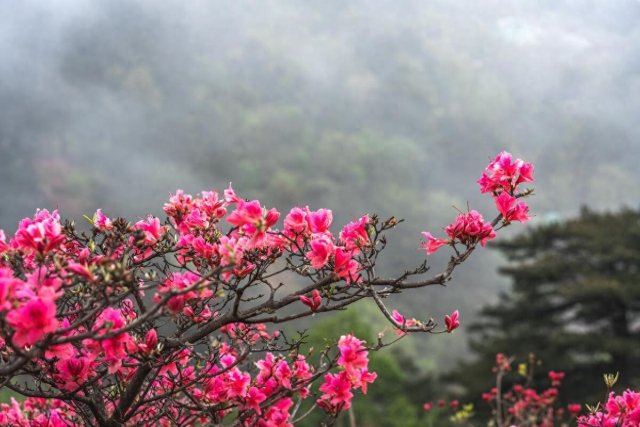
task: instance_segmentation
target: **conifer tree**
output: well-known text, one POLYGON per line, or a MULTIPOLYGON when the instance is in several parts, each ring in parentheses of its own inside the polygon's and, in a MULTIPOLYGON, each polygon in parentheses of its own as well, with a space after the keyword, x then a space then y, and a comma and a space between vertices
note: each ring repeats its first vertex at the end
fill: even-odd
POLYGON ((499 352, 515 355, 519 361, 526 361, 529 353, 535 353, 544 365, 539 371, 541 378, 549 369, 567 372, 567 379, 563 385, 563 395, 576 401, 594 402, 603 399, 602 373, 620 372, 619 388, 638 387, 640 379, 640 212, 627 209, 616 213, 597 213, 584 208, 579 217, 571 220, 538 226, 515 238, 494 244, 510 263, 500 271, 512 279, 512 288, 500 296, 498 302, 481 309, 481 320, 474 326, 471 346, 476 362, 467 363, 454 375, 466 386, 470 399, 493 386, 488 382, 493 356, 499 352))

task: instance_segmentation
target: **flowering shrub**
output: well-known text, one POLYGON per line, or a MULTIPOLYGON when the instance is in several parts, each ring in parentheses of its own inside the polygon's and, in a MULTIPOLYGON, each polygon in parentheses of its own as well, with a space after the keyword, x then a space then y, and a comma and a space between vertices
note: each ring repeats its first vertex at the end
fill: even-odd
MULTIPOLYGON (((540 390, 533 387, 534 372, 539 363, 532 353, 527 362, 518 364, 516 373, 512 373, 512 359, 498 352, 493 370, 496 377, 496 386, 482 395, 482 399, 491 407, 492 418, 486 425, 497 427, 543 427, 566 426, 576 423, 578 427, 640 427, 640 393, 629 389, 618 395, 612 389, 618 379, 618 375, 604 374, 604 382, 609 392, 604 405, 598 404, 594 406, 584 405, 587 411, 583 416, 583 405, 574 403, 563 406, 558 404, 559 390, 566 373, 552 371, 548 372, 549 387, 540 390), (515 376, 521 380, 511 381, 512 386, 505 390, 505 380, 508 375, 515 376)), ((437 412, 428 419, 430 425, 436 425, 433 421, 438 421, 439 425, 443 425, 442 415, 448 415, 450 422, 454 424, 465 424, 473 415, 473 404, 461 405, 458 400, 452 400, 448 403, 442 399, 435 405, 431 402, 424 403, 423 408, 426 413, 437 412)))
MULTIPOLYGON (((548 375, 549 387, 542 389, 536 389, 533 385, 534 373, 539 365, 534 355, 530 355, 528 362, 518 364, 516 371, 512 372, 512 359, 498 352, 493 370, 496 380, 495 387, 482 395, 482 400, 491 407, 492 420, 484 424, 496 427, 542 427, 567 426, 574 421, 583 408, 580 404, 570 404, 565 407, 558 404, 559 388, 566 374, 559 372, 549 371, 548 375), (511 387, 506 387, 507 382, 511 387)), ((449 416, 450 421, 457 424, 464 423, 473 416, 473 405, 462 405, 456 400, 450 401, 448 406, 444 400, 440 400, 437 405, 439 409, 446 408, 455 411, 449 416)), ((423 407, 425 411, 430 412, 435 406, 430 402, 426 402, 423 407)))
POLYGON ((222 425, 276 427, 290 426, 305 414, 296 414, 302 400, 311 399, 327 414, 328 423, 351 405, 355 391, 365 393, 377 374, 368 370, 368 352, 389 345, 381 339, 373 346, 347 333, 321 354, 319 365, 313 367, 299 349, 303 338, 291 339, 280 332, 277 325, 317 313, 339 310, 362 299, 371 299, 401 335, 411 332, 449 333, 460 325, 457 311, 445 317, 443 329, 433 320, 408 319, 385 306, 383 298, 402 291, 447 283, 456 267, 467 259, 476 247, 495 237, 495 225, 528 219, 526 204, 516 201, 531 191, 518 192, 520 183, 532 181, 532 166, 502 152, 488 167, 479 182, 483 192, 490 192, 500 213, 489 223, 476 211, 462 213, 445 230, 450 239, 437 239, 424 232, 427 255, 447 244, 454 252, 444 272, 426 278, 427 262, 392 279, 376 275, 376 263, 386 244, 385 234, 399 223, 368 214, 344 226, 336 237, 331 230, 333 220, 331 210, 295 207, 284 217, 283 228, 276 228, 281 216, 277 210, 264 207, 258 200, 242 200, 230 186, 222 195, 212 191, 193 196, 178 190, 164 206, 165 222, 150 215, 132 224, 121 218, 109 218, 100 209, 89 219, 91 230, 79 231, 72 222, 62 223, 57 211, 39 210, 32 219, 24 219, 9 241, 0 231, 0 385, 27 398, 22 403, 3 404, 0 425, 37 426, 95 425, 102 426, 169 426, 222 425), (311 383, 320 382, 318 394, 312 391, 311 383))
POLYGON ((559 393, 559 388, 565 376, 562 372, 548 371, 549 387, 537 391, 533 386, 533 378, 537 363, 534 355, 530 355, 527 363, 518 364, 517 374, 525 381, 521 383, 517 382, 508 390, 504 390, 504 378, 511 370, 511 360, 500 352, 496 357, 496 363, 494 370, 496 377, 496 386, 482 396, 483 400, 491 405, 495 420, 495 426, 513 426, 552 427, 556 425, 568 425, 569 420, 574 419, 582 409, 580 404, 570 404, 565 408, 558 405, 557 400, 559 393))

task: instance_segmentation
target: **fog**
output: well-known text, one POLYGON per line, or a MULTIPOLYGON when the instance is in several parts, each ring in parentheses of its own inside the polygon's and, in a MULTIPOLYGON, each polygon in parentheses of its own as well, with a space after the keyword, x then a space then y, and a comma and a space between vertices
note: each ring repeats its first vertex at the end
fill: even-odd
MULTIPOLYGON (((160 215, 162 202, 178 187, 193 192, 235 184, 236 192, 286 212, 293 204, 333 208, 338 224, 370 211, 406 218, 408 223, 393 237, 386 269, 391 273, 420 260, 419 230, 440 231, 467 203, 491 217, 491 201, 479 194, 475 181, 490 158, 504 149, 536 164, 536 197, 530 201, 535 223, 573 216, 583 204, 600 210, 639 206, 640 113, 640 1, 354 1, 350 2, 242 1, 94 2, 77 0, 48 2, 0 0, 0 227, 12 233, 18 220, 40 207, 59 208, 63 216, 78 219, 100 207, 113 216, 141 217, 149 211, 160 215)), ((438 290, 398 302, 414 317, 438 316, 458 306, 469 320, 480 303, 491 300, 506 282, 494 272, 501 259, 495 251, 483 251, 462 269, 450 290, 438 290)))

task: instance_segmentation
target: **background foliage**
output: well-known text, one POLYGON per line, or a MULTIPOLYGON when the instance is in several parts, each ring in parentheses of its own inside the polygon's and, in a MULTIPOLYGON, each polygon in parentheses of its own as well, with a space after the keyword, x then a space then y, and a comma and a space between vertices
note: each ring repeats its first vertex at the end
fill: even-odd
MULTIPOLYGON (((212 187, 225 188, 230 180, 243 193, 283 209, 294 203, 333 207, 337 224, 346 222, 368 211, 407 218, 388 249, 394 254, 383 267, 391 274, 423 257, 414 236, 426 226, 446 225, 455 212, 451 205, 464 210, 467 201, 485 211, 492 208, 467 186, 486 163, 487 154, 506 149, 537 164, 538 194, 531 205, 537 225, 578 215, 578 206, 587 205, 595 211, 636 206, 640 198, 639 129, 636 123, 640 107, 637 60, 640 49, 640 3, 630 0, 616 2, 574 1, 406 2, 399 4, 366 1, 309 3, 292 2, 166 2, 90 2, 67 0, 48 5, 33 1, 0 3, 0 195, 0 226, 11 232, 18 220, 42 206, 59 207, 64 216, 77 217, 103 206, 111 216, 128 216, 158 207, 176 187, 191 191, 212 187)), ((507 288, 510 277, 495 273, 504 260, 498 251, 481 252, 460 271, 446 293, 435 289, 422 297, 397 300, 397 305, 407 316, 439 318, 459 307, 464 327, 484 304, 494 302, 499 291, 507 288)), ((442 339, 412 342, 405 351, 421 373, 437 375, 468 355, 465 327, 442 339)), ((556 317, 542 319, 539 327, 548 329, 563 321, 556 317)), ((579 355, 601 342, 598 336, 588 347, 578 346, 579 355)), ((565 347, 579 331, 564 332, 565 347)), ((583 312, 581 322, 595 314, 583 312)), ((529 244, 524 237, 513 245, 529 244)), ((511 304, 515 296, 500 299, 511 304)))

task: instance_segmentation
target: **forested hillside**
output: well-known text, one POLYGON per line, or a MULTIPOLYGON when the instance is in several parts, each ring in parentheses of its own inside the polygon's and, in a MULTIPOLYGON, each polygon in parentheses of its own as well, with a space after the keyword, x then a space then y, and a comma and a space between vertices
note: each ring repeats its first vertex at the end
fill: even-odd
MULTIPOLYGON (((284 209, 294 203, 331 207, 339 224, 371 211, 406 218, 390 247, 386 269, 392 274, 424 257, 415 238, 421 230, 445 226, 458 209, 465 210, 468 203, 488 213, 492 206, 468 187, 493 153, 506 149, 536 164, 537 194, 531 205, 535 224, 576 214, 582 204, 595 210, 637 205, 640 198, 639 142, 640 84, 637 61, 640 44, 640 4, 633 1, 607 2, 541 1, 441 2, 221 2, 136 2, 4 2, 0 4, 0 180, 0 227, 12 231, 18 220, 40 207, 59 207, 65 216, 77 217, 107 206, 111 216, 131 214, 160 205, 176 187, 195 192, 204 188, 225 188, 230 181, 247 196, 259 196, 268 205, 284 209)), ((463 323, 469 321, 482 303, 493 300, 507 282, 495 272, 502 259, 496 251, 486 251, 473 258, 457 275, 448 292, 431 291, 396 303, 410 316, 439 318, 459 307, 463 323)), ((441 340, 421 340, 418 350, 447 361, 464 356, 463 330, 441 340)), ((434 368, 431 357, 421 368, 434 368)))

